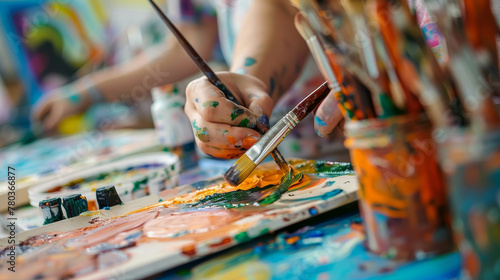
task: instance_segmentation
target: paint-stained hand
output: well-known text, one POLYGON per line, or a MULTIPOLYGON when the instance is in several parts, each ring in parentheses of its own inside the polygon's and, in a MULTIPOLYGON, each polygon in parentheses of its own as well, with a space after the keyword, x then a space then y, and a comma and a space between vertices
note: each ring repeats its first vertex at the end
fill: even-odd
POLYGON ((332 91, 319 106, 315 114, 314 127, 317 134, 322 137, 328 137, 341 122, 343 117, 339 108, 338 107, 337 102, 332 91))
POLYGON ((85 104, 84 97, 79 93, 66 94, 61 88, 45 95, 38 101, 33 110, 33 116, 34 120, 42 123, 45 131, 54 132, 62 120, 67 117, 84 112, 88 106, 85 104))
POLYGON ((185 110, 191 122, 197 144, 204 153, 219 158, 236 158, 240 156, 256 142, 260 139, 260 135, 256 130, 267 131, 269 127, 269 117, 273 108, 273 102, 267 93, 268 91, 264 83, 253 76, 220 71, 217 75, 242 105, 237 105, 225 98, 221 91, 210 83, 205 77, 192 81, 185 90, 187 99, 185 110))

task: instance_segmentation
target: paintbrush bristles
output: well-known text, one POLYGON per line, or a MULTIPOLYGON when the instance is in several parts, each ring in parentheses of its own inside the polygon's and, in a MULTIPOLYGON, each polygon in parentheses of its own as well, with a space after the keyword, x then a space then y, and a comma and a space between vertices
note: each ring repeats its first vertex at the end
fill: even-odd
POLYGON ((224 179, 232 186, 237 186, 243 182, 251 173, 256 167, 256 165, 248 156, 244 154, 236 161, 236 163, 227 170, 224 175, 224 179))

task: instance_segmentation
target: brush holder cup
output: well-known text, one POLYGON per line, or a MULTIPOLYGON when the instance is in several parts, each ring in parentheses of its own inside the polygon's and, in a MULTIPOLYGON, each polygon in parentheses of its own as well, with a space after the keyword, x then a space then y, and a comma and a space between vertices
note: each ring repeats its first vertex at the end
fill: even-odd
POLYGON ((421 259, 451 251, 453 249, 452 234, 449 221, 449 215, 443 175, 438 165, 436 145, 432 137, 432 126, 426 118, 410 118, 406 116, 375 120, 351 121, 345 125, 347 139, 345 143, 350 152, 355 171, 359 177, 360 187, 358 192, 360 209, 366 234, 366 246, 372 253, 392 259, 403 261, 421 259))
POLYGON ((461 131, 450 132, 440 144, 440 152, 443 169, 447 177, 449 198, 452 209, 452 222, 455 240, 460 250, 467 279, 500 279, 500 129, 495 132, 479 136, 461 131))

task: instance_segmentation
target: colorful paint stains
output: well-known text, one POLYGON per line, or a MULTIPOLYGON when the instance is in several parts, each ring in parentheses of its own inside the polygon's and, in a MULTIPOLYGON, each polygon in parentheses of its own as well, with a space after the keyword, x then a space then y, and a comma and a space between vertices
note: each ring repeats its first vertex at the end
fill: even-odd
POLYGON ((196 120, 194 120, 192 124, 194 131, 195 136, 202 142, 210 142, 210 138, 208 132, 208 128, 206 127, 201 128, 196 125, 196 120))
MULTIPOLYGON (((459 255, 455 252, 425 260, 416 262, 395 262, 374 255, 367 251, 363 245, 365 237, 359 225, 361 221, 358 214, 350 213, 342 216, 320 222, 300 229, 291 233, 283 232, 242 245, 214 258, 185 266, 181 275, 178 270, 173 270, 163 274, 161 278, 166 280, 203 279, 215 280, 244 279, 327 279, 331 280, 364 279, 459 279, 461 267, 459 255)), ((245 234, 241 233, 239 238, 243 241, 248 241, 245 234)))
POLYGON ((238 126, 241 127, 249 127, 249 120, 250 119, 246 118, 244 119, 240 122, 238 126))
POLYGON ((236 109, 232 109, 234 110, 232 111, 230 116, 232 121, 233 121, 237 118, 243 114, 244 114, 244 110, 241 108, 234 108, 236 109))
POLYGON ((325 126, 328 124, 325 122, 317 116, 315 116, 315 123, 319 125, 320 126, 325 126))
MULTIPOLYGON (((192 187, 192 192, 162 201, 126 215, 109 219, 92 219, 90 226, 64 232, 50 232, 33 237, 20 244, 17 254, 19 258, 18 269, 23 271, 22 279, 43 278, 67 278, 81 276, 96 276, 90 273, 106 273, 105 268, 119 267, 126 270, 132 262, 148 260, 150 253, 161 254, 167 263, 178 260, 180 255, 191 256, 201 256, 224 249, 238 242, 245 242, 311 216, 326 211, 326 204, 311 202, 274 202, 281 197, 284 192, 293 192, 299 197, 322 189, 326 179, 320 178, 316 174, 304 175, 298 171, 285 174, 275 167, 259 166, 253 174, 237 188, 226 184, 222 178, 200 182, 192 187), (82 266, 74 266, 74 261, 81 261, 82 266), (316 212, 312 213, 310 209, 314 205, 316 212), (46 269, 46 265, 49 265, 55 269, 46 269), (265 205, 274 203, 270 208, 265 205), (83 254, 82 259, 76 257, 83 254)), ((302 161, 295 161, 296 165, 305 170, 309 166, 302 161)), ((293 244, 301 242, 296 238, 291 238, 288 243, 293 244)), ((0 251, 0 259, 5 258, 6 250, 0 251)), ((151 270, 141 270, 143 278, 151 270)), ((351 194, 356 189, 351 185, 351 194)), ((0 261, 0 268, 5 264, 0 261)), ((4 271, 0 270, 1 279, 4 271)), ((63 221, 70 224, 71 220, 63 221)))
POLYGON ((215 101, 206 101, 208 102, 204 102, 202 105, 203 108, 204 106, 204 108, 208 106, 211 107, 216 108, 219 104, 219 102, 215 101))
POLYGON ((299 187, 316 184, 316 182, 311 180, 298 171, 293 171, 293 173, 285 174, 280 170, 263 170, 257 169, 236 188, 224 181, 198 191, 181 196, 152 205, 133 212, 147 211, 158 207, 169 208, 209 208, 214 207, 237 208, 249 205, 266 205, 274 202, 282 196, 280 195, 292 187, 299 187))
POLYGON ((257 61, 254 58, 248 57, 245 59, 244 66, 247 67, 254 65, 257 61))

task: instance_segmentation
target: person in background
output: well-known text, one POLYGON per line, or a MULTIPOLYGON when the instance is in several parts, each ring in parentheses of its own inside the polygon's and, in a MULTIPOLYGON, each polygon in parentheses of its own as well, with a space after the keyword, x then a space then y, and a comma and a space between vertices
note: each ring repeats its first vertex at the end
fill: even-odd
MULTIPOLYGON (((237 39, 232 41, 221 37, 221 42, 230 42, 226 44, 222 43, 226 60, 230 66, 230 71, 216 73, 243 106, 239 106, 227 100, 222 93, 205 78, 200 78, 190 83, 186 91, 187 101, 185 110, 192 123, 198 147, 205 153, 220 158, 235 158, 240 156, 261 137, 255 128, 266 131, 270 124, 269 119, 274 109, 277 119, 288 112, 303 98, 324 81, 310 59, 307 45, 294 26, 294 17, 298 10, 287 0, 262 0, 246 1, 219 1, 223 11, 233 9, 244 2, 248 8, 240 13, 240 17, 219 16, 219 32, 231 39, 238 33, 237 39)), ((314 125, 319 136, 329 136, 342 118, 332 94, 317 110, 314 125)), ((316 141, 300 142, 304 148, 312 147, 306 156, 320 158, 322 142, 316 141)), ((298 126, 293 132, 299 130, 302 138, 311 133, 312 119, 303 125, 303 131, 298 126)))
MULTIPOLYGON (((54 132, 62 121, 67 117, 87 111, 93 104, 101 102, 121 102, 132 104, 145 100, 145 96, 150 99, 150 90, 156 86, 178 82, 197 73, 198 69, 173 36, 168 36, 166 42, 149 50, 143 54, 127 63, 93 73, 44 95, 36 105, 33 111, 34 120, 41 122, 45 131, 54 132)), ((217 56, 217 21, 214 15, 208 13, 188 1, 172 1, 168 0, 168 12, 176 22, 179 29, 204 59, 208 61, 217 56)))

